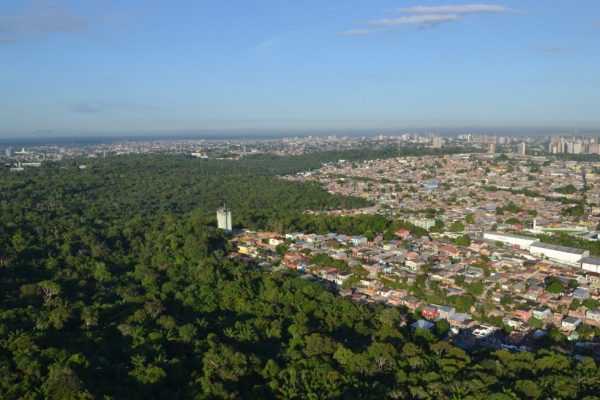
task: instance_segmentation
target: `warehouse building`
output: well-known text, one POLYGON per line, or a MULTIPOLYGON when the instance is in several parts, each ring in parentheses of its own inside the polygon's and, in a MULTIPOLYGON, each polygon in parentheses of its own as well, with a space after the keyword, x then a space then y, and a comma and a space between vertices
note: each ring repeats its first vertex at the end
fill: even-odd
POLYGON ((527 249, 534 243, 539 239, 530 237, 507 234, 503 234, 494 232, 485 232, 483 236, 485 240, 496 242, 500 242, 511 246, 516 247, 523 249, 527 249))
POLYGON ((584 257, 589 257, 589 250, 580 249, 537 242, 532 244, 529 249, 532 255, 546 258, 550 260, 570 265, 579 266, 584 257))
POLYGON ((581 266, 584 270, 596 273, 600 273, 600 258, 594 257, 583 257, 581 261, 581 266))

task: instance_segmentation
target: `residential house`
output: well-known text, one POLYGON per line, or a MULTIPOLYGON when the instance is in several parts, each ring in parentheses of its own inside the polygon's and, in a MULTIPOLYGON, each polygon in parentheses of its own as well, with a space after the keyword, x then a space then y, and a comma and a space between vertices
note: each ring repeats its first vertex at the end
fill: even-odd
POLYGON ((575 289, 572 295, 573 299, 582 302, 590 298, 590 294, 588 290, 583 288, 578 288, 576 289, 575 289))
POLYGON ((408 256, 405 262, 405 267, 410 270, 413 271, 418 271, 420 267, 426 264, 426 261, 418 256, 414 257, 408 256))
POLYGON ((448 320, 451 316, 455 314, 456 311, 454 307, 448 306, 436 306, 438 305, 434 306, 438 309, 439 318, 448 320))
POLYGON ((469 328, 473 326, 475 322, 472 319, 470 314, 464 313, 454 313, 448 320, 449 324, 453 327, 461 329, 465 329, 469 328))
POLYGON ((423 304, 422 300, 416 297, 411 295, 406 295, 408 296, 404 296, 401 300, 402 305, 406 306, 409 310, 414 311, 418 308, 423 304))
POLYGON ((569 331, 571 331, 576 330, 578 326, 582 324, 583 320, 574 317, 568 316, 562 320, 561 325, 562 329, 569 331))
POLYGON ((586 316, 586 323, 590 325, 594 325, 595 326, 600 327, 600 309, 595 308, 597 309, 591 309, 587 311, 586 316))
POLYGON ((431 319, 437 319, 439 315, 439 312, 437 308, 433 306, 427 306, 422 309, 421 314, 423 317, 431 319))
POLYGON ((410 231, 406 230, 399 230, 395 232, 396 233, 394 234, 403 240, 405 240, 409 238, 411 234, 410 235, 410 231))
POLYGON ((365 237, 361 236, 355 236, 351 238, 351 242, 354 246, 358 246, 362 244, 366 244, 368 241, 369 240, 365 237))
POLYGON ((528 306, 519 306, 514 312, 515 317, 519 318, 521 321, 526 322, 533 316, 533 308, 532 308, 528 306))
POLYGON ((429 331, 433 330, 435 324, 432 323, 428 321, 422 319, 417 321, 410 325, 411 326, 411 330, 416 331, 417 329, 421 329, 429 331))
POLYGON ((572 310, 569 310, 568 315, 582 320, 585 320, 587 311, 588 311, 588 308, 584 306, 581 306, 576 309, 572 310))
POLYGON ((539 320, 545 320, 551 317, 552 316, 552 312, 550 308, 548 307, 538 307, 533 309, 533 314, 532 312, 533 317, 534 317, 539 320))

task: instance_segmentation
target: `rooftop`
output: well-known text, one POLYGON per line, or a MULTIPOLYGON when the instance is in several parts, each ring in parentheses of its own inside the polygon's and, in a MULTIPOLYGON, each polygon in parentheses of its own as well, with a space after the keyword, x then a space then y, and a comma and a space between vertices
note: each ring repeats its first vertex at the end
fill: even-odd
POLYGON ((600 265, 600 258, 594 257, 585 257, 580 261, 583 263, 595 265, 600 265))
POLYGON ((532 249, 533 248, 541 248, 558 251, 567 253, 576 254, 583 254, 587 252, 587 250, 576 248, 569 247, 550 244, 538 242, 531 244, 532 249))
POLYGON ((533 237, 516 235, 507 233, 491 232, 484 232, 485 235, 493 235, 502 237, 519 239, 524 240, 530 240, 534 241, 538 240, 537 238, 533 237))

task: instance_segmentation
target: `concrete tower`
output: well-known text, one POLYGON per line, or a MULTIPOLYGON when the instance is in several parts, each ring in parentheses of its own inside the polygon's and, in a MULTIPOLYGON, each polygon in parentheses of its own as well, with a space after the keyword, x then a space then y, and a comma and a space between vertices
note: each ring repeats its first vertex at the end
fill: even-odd
POLYGON ((232 232, 232 217, 231 210, 224 205, 217 210, 217 216, 218 228, 223 230, 227 232, 232 232))

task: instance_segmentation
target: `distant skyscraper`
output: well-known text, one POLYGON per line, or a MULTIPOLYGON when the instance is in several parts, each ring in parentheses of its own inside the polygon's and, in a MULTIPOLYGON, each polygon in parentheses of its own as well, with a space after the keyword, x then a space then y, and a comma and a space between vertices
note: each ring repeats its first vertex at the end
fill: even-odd
POLYGON ((573 142, 567 141, 569 142, 565 142, 564 153, 571 154, 573 154, 573 142))
POLYGON ((496 151, 496 143, 492 141, 488 143, 488 147, 487 152, 490 154, 494 154, 496 151))
POLYGON ((522 156, 525 156, 526 154, 526 144, 525 142, 521 142, 518 146, 518 154, 522 156))
POLYGON ((5 149, 5 153, 6 157, 11 157, 11 149, 12 148, 8 147, 5 149))
POLYGON ((433 137, 432 142, 432 147, 435 148, 441 148, 443 144, 443 140, 441 137, 437 136, 438 137, 433 137))
POLYGON ((228 232, 232 232, 232 216, 230 208, 229 210, 224 204, 222 207, 217 210, 217 216, 218 228, 228 232))

